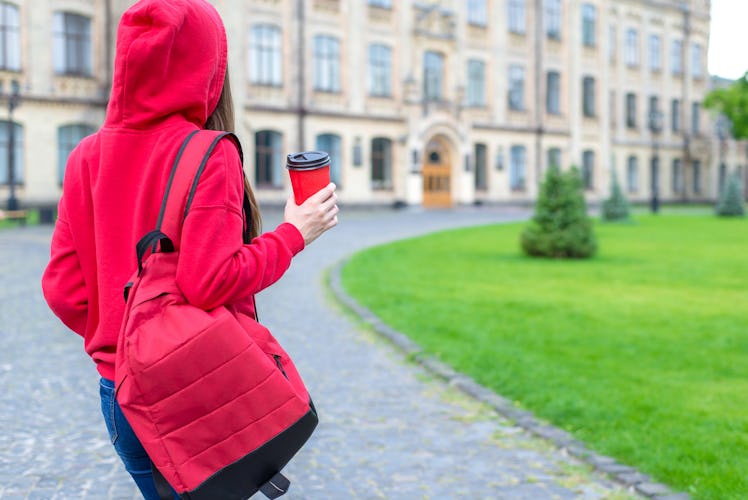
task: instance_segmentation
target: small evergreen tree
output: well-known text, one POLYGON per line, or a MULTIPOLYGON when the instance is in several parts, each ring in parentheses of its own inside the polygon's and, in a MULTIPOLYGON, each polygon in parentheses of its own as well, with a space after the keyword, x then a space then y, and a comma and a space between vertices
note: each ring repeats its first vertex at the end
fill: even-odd
POLYGON ((564 174, 556 167, 548 169, 537 200, 533 218, 521 234, 521 245, 524 252, 531 256, 559 258, 588 258, 594 255, 597 246, 590 218, 586 215, 586 205, 583 195, 582 184, 578 169, 574 167, 564 174))
POLYGON ((745 204, 738 174, 735 171, 728 179, 724 188, 721 194, 720 199, 716 207, 716 213, 720 216, 737 216, 741 217, 745 215, 745 204))
POLYGON ((615 170, 612 170, 612 176, 611 193, 610 197, 603 202, 602 207, 602 221, 625 221, 629 219, 629 206, 628 201, 623 193, 621 188, 618 182, 615 170))

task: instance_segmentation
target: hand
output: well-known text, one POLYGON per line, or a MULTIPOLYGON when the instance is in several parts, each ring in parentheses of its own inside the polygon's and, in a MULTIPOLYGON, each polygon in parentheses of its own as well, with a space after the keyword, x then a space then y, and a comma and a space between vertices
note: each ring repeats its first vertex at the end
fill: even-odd
POLYGON ((287 201, 284 213, 284 221, 293 224, 301 233, 304 239, 305 245, 309 245, 323 233, 337 225, 338 221, 337 215, 339 210, 336 204, 337 200, 335 183, 330 184, 310 197, 301 205, 296 205, 292 194, 287 201))

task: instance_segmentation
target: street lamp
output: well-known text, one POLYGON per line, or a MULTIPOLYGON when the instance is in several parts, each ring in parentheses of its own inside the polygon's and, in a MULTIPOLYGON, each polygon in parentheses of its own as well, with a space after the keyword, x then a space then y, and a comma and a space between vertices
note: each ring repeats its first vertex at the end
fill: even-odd
POLYGON ((9 197, 7 203, 7 210, 12 211, 17 210, 19 205, 15 193, 15 170, 14 166, 15 158, 15 128, 13 118, 13 111, 19 106, 21 101, 20 92, 20 83, 16 80, 12 80, 10 94, 5 94, 2 83, 0 81, 0 94, 7 99, 8 105, 8 141, 7 164, 7 175, 9 191, 9 197))
POLYGON ((651 168, 651 209, 652 213, 657 213, 659 209, 659 163, 657 135, 662 131, 663 123, 663 113, 657 109, 652 109, 649 115, 649 128, 652 135, 652 142, 653 154, 651 168))

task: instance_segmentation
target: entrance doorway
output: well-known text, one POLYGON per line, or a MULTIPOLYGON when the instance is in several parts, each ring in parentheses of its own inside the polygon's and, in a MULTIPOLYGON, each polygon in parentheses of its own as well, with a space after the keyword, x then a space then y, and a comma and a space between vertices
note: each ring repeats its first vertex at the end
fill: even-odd
POLYGON ((441 207, 452 207, 451 184, 451 165, 449 151, 445 142, 439 138, 434 138, 427 144, 424 157, 424 163, 422 168, 423 180, 423 203, 424 207, 434 208, 441 207))

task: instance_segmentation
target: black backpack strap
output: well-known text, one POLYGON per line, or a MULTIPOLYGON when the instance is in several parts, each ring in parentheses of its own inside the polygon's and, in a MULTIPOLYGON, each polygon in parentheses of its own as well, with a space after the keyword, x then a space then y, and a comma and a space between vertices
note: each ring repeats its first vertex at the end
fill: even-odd
POLYGON ((264 494, 267 498, 272 499, 278 498, 286 493, 290 486, 290 481, 278 471, 269 481, 268 481, 260 487, 259 491, 264 494))

